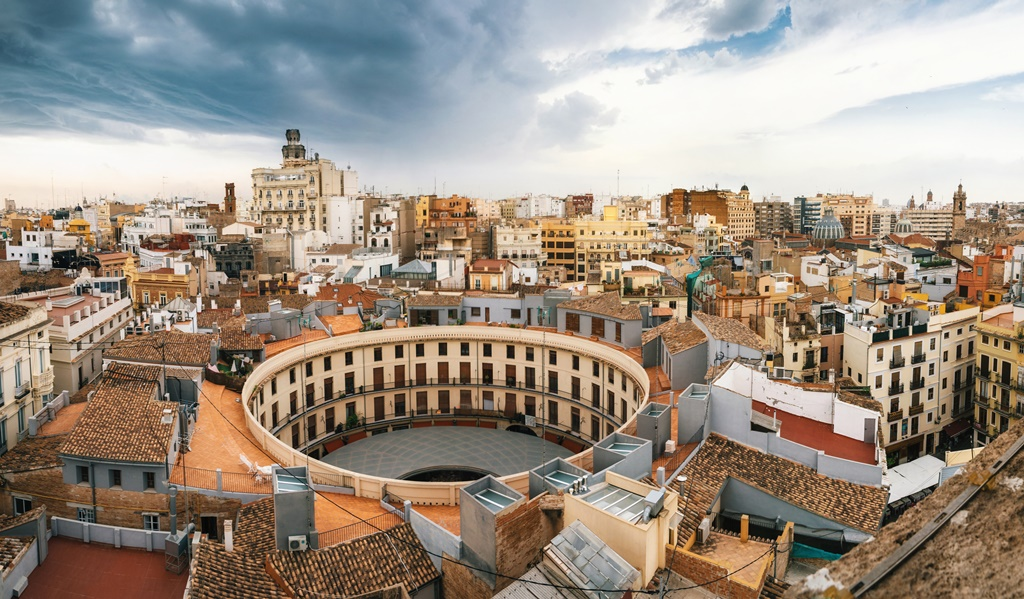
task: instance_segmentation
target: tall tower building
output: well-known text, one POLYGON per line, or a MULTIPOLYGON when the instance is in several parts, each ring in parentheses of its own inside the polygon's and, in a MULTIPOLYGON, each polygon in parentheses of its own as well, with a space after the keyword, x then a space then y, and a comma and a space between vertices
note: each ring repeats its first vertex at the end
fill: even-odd
POLYGON ((953 195, 953 230, 957 231, 963 228, 966 223, 966 205, 967 195, 963 190, 962 182, 958 187, 957 191, 953 195))
POLYGON ((225 183, 224 211, 228 214, 235 215, 236 211, 235 183, 225 183))

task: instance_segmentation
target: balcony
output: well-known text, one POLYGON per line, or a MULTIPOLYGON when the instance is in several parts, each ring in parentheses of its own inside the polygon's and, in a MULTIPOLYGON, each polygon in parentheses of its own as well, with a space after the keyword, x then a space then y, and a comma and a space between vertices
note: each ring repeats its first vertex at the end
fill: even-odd
POLYGON ((31 386, 29 382, 26 381, 16 387, 15 392, 15 396, 16 400, 20 400, 29 394, 31 390, 31 386))
POLYGON ((1014 409, 1009 402, 1001 402, 996 404, 993 409, 997 412, 1008 417, 1016 418, 1014 409))
POLYGON ((902 409, 889 413, 887 417, 887 422, 892 422, 901 420, 903 417, 903 410, 902 409))
POLYGON ((921 353, 919 354, 914 354, 911 358, 911 364, 918 364, 924 362, 926 359, 926 354, 921 353))
POLYGON ((812 360, 805 360, 805 361, 802 368, 805 370, 817 369, 817 364, 812 360))
POLYGON ((917 404, 911 406, 908 411, 910 416, 918 415, 922 413, 924 409, 924 404, 917 404))
POLYGON ((922 376, 911 380, 910 389, 915 390, 923 388, 925 385, 925 380, 922 376))
POLYGON ((905 358, 901 356, 899 357, 894 357, 890 359, 889 365, 890 369, 899 368, 905 366, 905 358))
POLYGON ((894 383, 889 386, 888 390, 890 395, 896 395, 904 393, 904 383, 894 383))
POLYGON ((973 387, 973 380, 968 380, 966 381, 955 381, 953 391, 954 393, 962 391, 967 389, 973 387))

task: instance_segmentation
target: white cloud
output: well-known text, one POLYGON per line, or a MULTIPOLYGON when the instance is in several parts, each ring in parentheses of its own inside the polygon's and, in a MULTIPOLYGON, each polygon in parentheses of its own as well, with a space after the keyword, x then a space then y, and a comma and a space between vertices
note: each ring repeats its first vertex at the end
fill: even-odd
POLYGON ((1007 86, 998 86, 981 96, 982 100, 998 102, 1016 102, 1014 103, 1024 102, 1024 83, 1007 86))

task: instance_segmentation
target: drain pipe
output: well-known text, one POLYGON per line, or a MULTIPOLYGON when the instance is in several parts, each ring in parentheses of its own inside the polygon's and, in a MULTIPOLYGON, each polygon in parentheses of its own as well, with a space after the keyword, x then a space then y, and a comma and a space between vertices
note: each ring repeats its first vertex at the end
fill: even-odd
POLYGON ((170 529, 172 535, 176 535, 178 531, 177 526, 176 500, 177 490, 177 486, 171 486, 169 490, 169 507, 170 529))

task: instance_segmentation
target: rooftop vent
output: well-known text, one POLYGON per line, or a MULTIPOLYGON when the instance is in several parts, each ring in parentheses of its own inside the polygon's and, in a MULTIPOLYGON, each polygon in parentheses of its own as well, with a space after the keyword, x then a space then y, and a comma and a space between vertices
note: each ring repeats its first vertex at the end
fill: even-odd
POLYGON ((173 410, 169 409, 163 409, 161 420, 161 424, 168 425, 173 423, 173 410))

